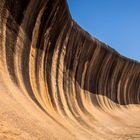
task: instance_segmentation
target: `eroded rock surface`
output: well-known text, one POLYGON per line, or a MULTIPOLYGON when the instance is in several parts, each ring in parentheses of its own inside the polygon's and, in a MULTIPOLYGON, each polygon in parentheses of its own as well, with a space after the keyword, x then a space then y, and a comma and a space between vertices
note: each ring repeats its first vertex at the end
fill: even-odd
POLYGON ((0 3, 0 139, 38 139, 42 140, 65 139, 77 139, 82 140, 89 139, 122 140, 135 139, 140 140, 140 67, 140 63, 122 56, 117 52, 105 44, 90 35, 81 28, 77 24, 72 18, 65 0, 1 0, 0 3))

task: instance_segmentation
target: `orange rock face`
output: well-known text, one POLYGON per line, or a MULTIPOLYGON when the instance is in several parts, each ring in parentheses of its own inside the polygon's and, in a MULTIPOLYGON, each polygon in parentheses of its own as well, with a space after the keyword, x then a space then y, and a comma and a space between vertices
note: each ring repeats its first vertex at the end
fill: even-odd
POLYGON ((126 140, 131 139, 140 140, 140 63, 122 56, 117 52, 97 39, 91 36, 80 27, 77 24, 72 18, 69 12, 67 4, 65 0, 1 0, 0 3, 0 139, 38 140, 64 140, 62 139, 71 140, 75 139, 84 140, 126 140))

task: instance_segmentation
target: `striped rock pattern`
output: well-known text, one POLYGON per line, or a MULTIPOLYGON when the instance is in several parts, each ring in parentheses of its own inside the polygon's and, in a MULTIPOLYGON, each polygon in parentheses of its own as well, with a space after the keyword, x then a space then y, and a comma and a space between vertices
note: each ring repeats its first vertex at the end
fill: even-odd
POLYGON ((108 139, 140 139, 140 79, 140 63, 122 56, 117 52, 97 39, 91 36, 80 27, 77 24, 72 18, 69 12, 67 4, 65 0, 1 0, 0 3, 0 86, 0 125, 0 139, 39 139, 43 140, 50 139, 108 139))

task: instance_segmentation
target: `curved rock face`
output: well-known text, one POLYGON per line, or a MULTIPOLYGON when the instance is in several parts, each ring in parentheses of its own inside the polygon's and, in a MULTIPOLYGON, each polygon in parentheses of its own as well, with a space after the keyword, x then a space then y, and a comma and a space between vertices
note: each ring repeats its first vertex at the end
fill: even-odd
POLYGON ((0 3, 0 86, 0 139, 38 139, 42 140, 59 139, 105 139, 109 140, 116 139, 140 139, 140 79, 140 64, 133 60, 125 58, 107 45, 103 43, 91 36, 77 25, 75 21, 71 17, 65 0, 1 0, 0 3))

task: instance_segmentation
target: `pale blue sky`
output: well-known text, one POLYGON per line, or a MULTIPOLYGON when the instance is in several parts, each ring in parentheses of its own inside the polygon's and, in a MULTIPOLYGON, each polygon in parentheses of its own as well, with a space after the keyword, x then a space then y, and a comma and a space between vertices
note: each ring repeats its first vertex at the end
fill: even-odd
POLYGON ((140 63, 140 0, 67 0, 71 14, 73 18, 78 24, 92 35, 96 37, 118 51, 121 54, 127 57, 138 60, 140 63))

